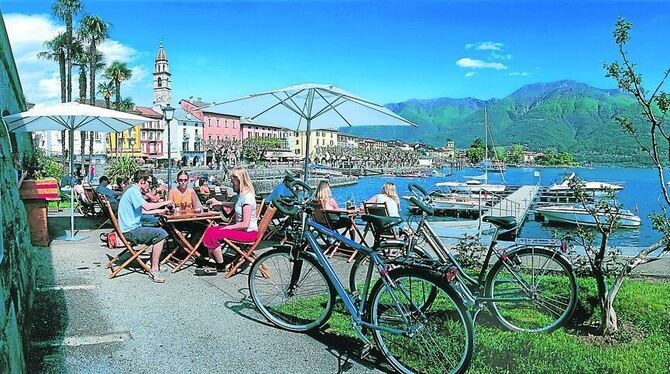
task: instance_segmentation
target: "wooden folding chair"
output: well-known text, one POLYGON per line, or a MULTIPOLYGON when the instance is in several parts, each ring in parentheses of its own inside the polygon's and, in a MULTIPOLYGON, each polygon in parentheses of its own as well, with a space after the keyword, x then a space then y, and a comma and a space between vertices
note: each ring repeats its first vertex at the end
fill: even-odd
POLYGON ((119 272, 128 266, 131 262, 135 261, 143 268, 145 272, 149 273, 151 269, 139 256, 145 252, 150 245, 143 245, 140 249, 136 250, 133 246, 125 237, 119 226, 118 221, 113 211, 111 206, 106 197, 101 195, 100 200, 109 217, 117 236, 117 240, 120 240, 123 244, 125 248, 115 257, 108 261, 106 267, 112 271, 108 278, 111 279, 115 278, 119 272), (121 264, 115 267, 116 263, 123 254, 128 254, 131 256, 121 264))
MULTIPOLYGON (((365 214, 381 216, 389 216, 388 208, 386 203, 371 203, 365 202, 363 205, 365 214)), ((374 237, 381 236, 386 236, 391 237, 394 239, 398 239, 398 236, 395 230, 392 229, 388 231, 380 233, 375 232, 374 226, 369 223, 367 223, 364 229, 363 234, 363 239, 364 241, 368 231, 372 233, 374 237)))
POLYGON ((258 225, 258 234, 257 239, 253 242, 247 242, 235 241, 228 239, 223 239, 224 244, 221 251, 225 251, 228 247, 231 248, 238 253, 238 257, 234 260, 232 265, 226 275, 226 278, 229 278, 236 273, 239 268, 245 263, 253 264, 255 257, 254 253, 253 253, 261 242, 268 227, 276 211, 275 206, 269 205, 258 225))
POLYGON ((107 197, 98 193, 98 192, 94 190, 93 193, 95 201, 98 203, 101 209, 100 214, 104 220, 96 227, 100 229, 104 226, 109 223, 111 223, 111 220, 106 208, 105 207, 101 198, 101 196, 103 196, 106 202, 111 205, 107 199, 107 197))
MULTIPOLYGON (((337 231, 345 227, 336 227, 335 222, 339 220, 340 216, 325 211, 321 202, 319 201, 312 201, 310 203, 313 209, 313 218, 316 222, 320 223, 333 230, 337 231)), ((324 254, 330 258, 331 258, 340 250, 346 251, 350 261, 354 259, 357 251, 342 246, 342 242, 337 241, 324 250, 324 254)), ((352 228, 347 227, 343 234, 345 234, 352 228)), ((325 238, 321 238, 324 242, 328 242, 325 238)))

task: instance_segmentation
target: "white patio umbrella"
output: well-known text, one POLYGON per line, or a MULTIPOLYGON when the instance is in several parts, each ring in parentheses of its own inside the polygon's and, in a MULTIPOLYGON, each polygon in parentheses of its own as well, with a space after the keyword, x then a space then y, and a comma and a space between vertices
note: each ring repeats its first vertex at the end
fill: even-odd
MULTIPOLYGON (((10 131, 21 132, 47 131, 54 130, 71 130, 69 134, 70 176, 74 175, 74 131, 117 132, 129 129, 134 126, 151 120, 144 117, 127 113, 78 103, 71 102, 41 107, 36 107, 25 112, 15 114, 3 117, 10 131)), ((78 241, 86 238, 74 234, 74 192, 72 187, 70 196, 71 204, 71 234, 56 238, 58 240, 78 241)), ((75 180, 71 177, 71 188, 75 180)))
POLYGON ((295 129, 299 131, 303 128, 306 132, 305 180, 307 182, 310 145, 310 131, 320 129, 333 129, 346 126, 367 125, 405 125, 418 126, 412 122, 403 118, 384 107, 354 95, 330 84, 303 84, 254 94, 210 105, 225 113, 244 116, 259 121, 295 129))

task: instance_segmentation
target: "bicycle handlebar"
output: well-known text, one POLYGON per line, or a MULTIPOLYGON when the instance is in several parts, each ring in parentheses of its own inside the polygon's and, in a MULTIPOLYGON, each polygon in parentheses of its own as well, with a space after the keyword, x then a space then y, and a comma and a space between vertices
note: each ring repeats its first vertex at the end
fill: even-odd
POLYGON ((413 193, 415 196, 423 198, 423 197, 428 196, 427 192, 423 187, 416 183, 410 183, 408 186, 409 191, 413 193), (422 196, 419 196, 418 192, 417 191, 421 193, 422 196))
POLYGON ((417 198, 413 196, 411 197, 410 198, 410 202, 429 215, 433 215, 434 213, 434 208, 431 206, 417 199, 417 198))
POLYGON ((299 211, 299 209, 296 205, 296 201, 292 198, 284 196, 279 197, 272 200, 272 204, 282 213, 288 216, 296 215, 299 211))

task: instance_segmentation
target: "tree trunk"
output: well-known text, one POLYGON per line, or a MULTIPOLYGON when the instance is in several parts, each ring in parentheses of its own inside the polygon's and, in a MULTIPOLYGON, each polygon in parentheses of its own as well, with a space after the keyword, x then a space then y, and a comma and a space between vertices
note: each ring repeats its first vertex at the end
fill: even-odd
POLYGON ((84 168, 84 164, 85 158, 84 159, 85 154, 86 136, 86 131, 80 131, 80 137, 81 141, 80 146, 80 151, 82 168, 84 168))
POLYGON ((105 96, 105 101, 106 109, 110 109, 110 98, 109 96, 105 96))
POLYGON ((83 64, 79 66, 79 76, 78 80, 79 88, 79 98, 81 103, 86 103, 87 85, 86 68, 83 64))
POLYGON ((70 15, 66 17, 66 34, 67 44, 66 53, 67 75, 67 102, 70 102, 72 99, 72 36, 73 32, 72 27, 72 16, 70 15))
POLYGON ((120 110, 121 95, 120 92, 120 81, 116 81, 115 79, 115 102, 116 110, 120 110))
POLYGON ((90 105, 95 106, 96 96, 96 73, 97 59, 96 52, 97 54, 95 41, 94 39, 91 43, 89 52, 91 56, 90 60, 89 71, 89 101, 90 105))
POLYGON ((94 146, 94 142, 95 132, 91 131, 90 133, 89 131, 89 153, 88 151, 89 158, 88 156, 89 161, 89 165, 92 165, 93 163, 92 158, 94 146))

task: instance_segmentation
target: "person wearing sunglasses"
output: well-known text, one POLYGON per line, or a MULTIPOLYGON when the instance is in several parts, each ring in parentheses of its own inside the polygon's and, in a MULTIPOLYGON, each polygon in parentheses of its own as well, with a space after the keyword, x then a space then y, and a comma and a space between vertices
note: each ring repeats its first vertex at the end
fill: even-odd
POLYGON ((186 207, 186 209, 199 210, 201 209, 201 205, 194 189, 189 186, 189 181, 190 179, 188 174, 185 170, 181 170, 177 175, 177 185, 171 189, 168 196, 168 200, 174 201, 176 207, 186 207))

